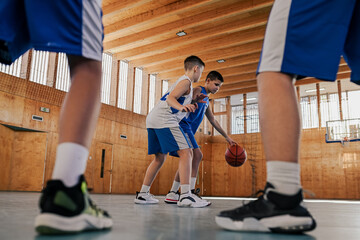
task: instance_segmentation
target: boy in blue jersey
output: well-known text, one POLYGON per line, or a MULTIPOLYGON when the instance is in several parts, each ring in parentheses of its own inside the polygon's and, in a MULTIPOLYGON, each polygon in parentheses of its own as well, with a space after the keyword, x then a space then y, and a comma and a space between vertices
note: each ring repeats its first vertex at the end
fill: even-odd
POLYGON ((215 218, 218 225, 229 230, 248 231, 260 231, 290 233, 299 233, 313 230, 316 226, 316 222, 308 211, 302 205, 303 197, 300 179, 300 168, 298 162, 301 125, 297 99, 293 84, 294 80, 308 76, 328 81, 336 81, 336 75, 342 54, 352 71, 351 76, 351 81, 360 85, 360 2, 356 0, 343 1, 339 0, 330 1, 326 0, 276 0, 271 11, 267 26, 257 77, 258 82, 260 122, 265 154, 267 161, 267 182, 264 193, 260 198, 236 209, 222 212, 215 218))
MULTIPOLYGON (((181 196, 177 206, 182 207, 204 207, 205 203, 196 200, 190 190, 190 180, 192 152, 191 146, 186 136, 180 127, 179 122, 190 112, 194 112, 197 106, 192 104, 193 96, 193 92, 192 83, 199 81, 205 65, 201 59, 195 56, 189 56, 184 62, 185 74, 176 81, 169 89, 148 115, 146 121, 146 125, 148 133, 148 154, 155 154, 155 158, 148 167, 140 192, 137 192, 134 201, 137 204, 155 204, 159 202, 150 193, 150 188, 152 183, 165 160, 167 153, 176 151, 179 156, 179 173, 181 177, 181 196)), ((200 94, 199 99, 204 99, 205 95, 200 94)))
MULTIPOLYGON (((226 140, 230 145, 236 144, 227 134, 215 118, 210 108, 208 108, 209 102, 209 98, 204 98, 205 103, 198 103, 198 108, 192 113, 190 113, 188 117, 181 119, 180 126, 187 136, 192 146, 193 150, 192 168, 191 177, 191 186, 190 184, 191 191, 199 201, 204 201, 208 206, 211 203, 201 198, 199 194, 200 189, 195 190, 195 188, 198 171, 199 166, 202 159, 203 155, 195 139, 195 134, 203 119, 205 114, 211 124, 226 140)), ((224 81, 222 75, 216 71, 212 71, 208 73, 205 81, 205 85, 194 88, 194 96, 195 96, 201 93, 205 95, 214 94, 218 92, 220 88, 224 81)), ((179 173, 177 170, 175 177, 172 187, 168 194, 166 195, 165 202, 171 204, 176 204, 180 197, 178 190, 180 186, 180 178, 179 173)), ((178 157, 177 152, 171 152, 170 155, 173 156, 178 157)))
POLYGON ((100 110, 101 66, 103 30, 102 21, 101 0, 70 0, 54 1, 32 0, 1 0, 0 5, 0 62, 10 64, 29 49, 34 48, 38 50, 61 52, 65 52, 68 58, 71 78, 71 87, 65 98, 61 111, 59 126, 59 143, 52 178, 43 191, 40 201, 41 214, 36 217, 35 222, 36 230, 41 234, 53 234, 74 233, 89 230, 109 229, 112 225, 112 220, 108 213, 95 206, 89 198, 86 183, 83 176, 85 170, 90 146, 100 110))

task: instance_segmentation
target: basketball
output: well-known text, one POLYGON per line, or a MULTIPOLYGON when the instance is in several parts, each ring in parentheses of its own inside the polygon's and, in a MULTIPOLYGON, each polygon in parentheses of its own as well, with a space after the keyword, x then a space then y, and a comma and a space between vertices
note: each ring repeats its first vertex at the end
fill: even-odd
POLYGON ((238 145, 233 145, 228 147, 225 153, 225 158, 227 162, 230 166, 237 167, 242 166, 245 162, 247 158, 247 155, 245 149, 238 145))

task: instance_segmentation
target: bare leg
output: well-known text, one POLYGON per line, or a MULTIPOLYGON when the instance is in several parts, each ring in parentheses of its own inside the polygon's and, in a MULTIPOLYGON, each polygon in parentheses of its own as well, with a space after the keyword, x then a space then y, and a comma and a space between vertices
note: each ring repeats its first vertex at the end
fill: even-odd
POLYGON ((277 161, 298 162, 299 156, 299 149, 300 133, 301 129, 300 124, 300 117, 298 104, 294 87, 290 76, 282 73, 265 72, 259 74, 257 79, 258 81, 259 103, 260 122, 262 137, 264 145, 265 154, 267 161, 277 161))
POLYGON ((67 94, 61 109, 59 127, 59 143, 68 142, 77 143, 89 149, 96 126, 101 106, 100 98, 101 80, 101 62, 77 56, 69 56, 69 62, 72 82, 70 90, 67 94))
MULTIPOLYGON (((197 178, 198 169, 203 156, 202 152, 201 152, 200 148, 195 148, 197 149, 193 149, 193 153, 192 168, 191 177, 195 178, 196 176, 197 178)), ((179 170, 177 170, 174 181, 180 182, 179 170)))
POLYGON ((192 149, 183 149, 178 151, 178 154, 180 158, 179 161, 179 167, 178 169, 180 177, 180 181, 181 185, 189 185, 190 183, 191 168, 192 154, 192 149))
POLYGON ((143 185, 150 186, 153 182, 163 164, 166 158, 166 154, 157 153, 155 156, 154 160, 152 161, 148 167, 144 178, 143 185))

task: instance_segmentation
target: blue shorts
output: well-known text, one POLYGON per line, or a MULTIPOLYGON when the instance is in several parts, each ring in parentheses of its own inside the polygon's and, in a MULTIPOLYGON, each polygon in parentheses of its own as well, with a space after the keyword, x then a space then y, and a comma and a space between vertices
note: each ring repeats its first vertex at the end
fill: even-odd
POLYGON ((360 2, 356 0, 276 0, 271 11, 265 35, 263 47, 258 68, 258 72, 281 72, 296 75, 298 79, 309 76, 324 80, 334 81, 339 67, 340 59, 342 54, 352 71, 351 80, 360 85, 360 2))
MULTIPOLYGON (((189 127, 183 127, 183 125, 180 125, 180 127, 183 131, 186 137, 189 141, 191 145, 191 148, 194 149, 199 148, 198 144, 197 143, 193 132, 190 126, 189 127)), ((176 151, 174 151, 169 153, 170 156, 179 157, 179 156, 176 151)))
POLYGON ((169 128, 160 128, 162 129, 147 128, 148 134, 148 155, 152 154, 161 153, 166 154, 170 152, 178 151, 178 150, 191 148, 191 145, 182 129, 179 127, 173 127, 169 128))
POLYGON ((77 55, 92 59, 101 61, 102 53, 103 28, 102 19, 101 0, 0 0, 0 61, 7 64, 11 63, 31 48, 38 50, 61 52, 73 55, 77 55))

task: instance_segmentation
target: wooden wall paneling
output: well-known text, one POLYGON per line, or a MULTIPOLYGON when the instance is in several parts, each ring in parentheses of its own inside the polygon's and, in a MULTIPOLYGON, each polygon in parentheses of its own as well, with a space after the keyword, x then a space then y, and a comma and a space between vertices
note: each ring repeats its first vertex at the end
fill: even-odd
POLYGON ((58 138, 59 136, 57 132, 50 132, 48 133, 47 134, 47 140, 46 159, 45 165, 44 182, 44 188, 46 182, 51 179, 53 170, 55 165, 56 158, 56 154, 58 142, 58 138))
POLYGON ((14 125, 22 125, 24 107, 25 103, 24 102, 24 98, 14 95, 10 94, 0 91, 0 121, 6 123, 8 123, 14 125))
POLYGON ((13 150, 14 135, 14 131, 0 124, 0 146, 1 144, 0 153, 0 167, 1 165, 0 172, 0 190, 9 190, 10 179, 11 165, 13 150))
POLYGON ((113 150, 113 146, 114 145, 106 143, 98 142, 95 145, 95 149, 94 170, 94 174, 93 178, 94 180, 93 191, 97 193, 110 193, 110 182, 112 171, 111 167, 112 167, 113 150))
POLYGON ((202 164, 202 175, 201 173, 202 181, 202 194, 205 196, 211 196, 212 194, 212 168, 212 161, 211 157, 212 153, 212 145, 209 143, 205 142, 202 146, 203 157, 202 164))
POLYGON ((156 194, 159 195, 166 195, 170 190, 179 164, 179 158, 168 155, 165 161, 165 162, 159 172, 156 181, 157 187, 156 194))
POLYGON ((133 158, 131 154, 131 146, 127 146, 118 144, 114 144, 114 157, 113 162, 112 179, 112 183, 111 187, 112 189, 112 193, 129 193, 133 194, 140 189, 135 190, 134 181, 134 163, 133 158))
POLYGON ((98 141, 109 143, 111 142, 111 137, 113 130, 113 126, 114 122, 110 120, 102 118, 99 118, 98 121, 95 132, 95 139, 98 141))
POLYGON ((9 190, 26 191, 38 191, 42 190, 43 179, 44 175, 44 164, 45 164, 47 133, 35 132, 30 132, 16 131, 15 134, 14 140, 13 157, 11 165, 11 178, 9 190))

